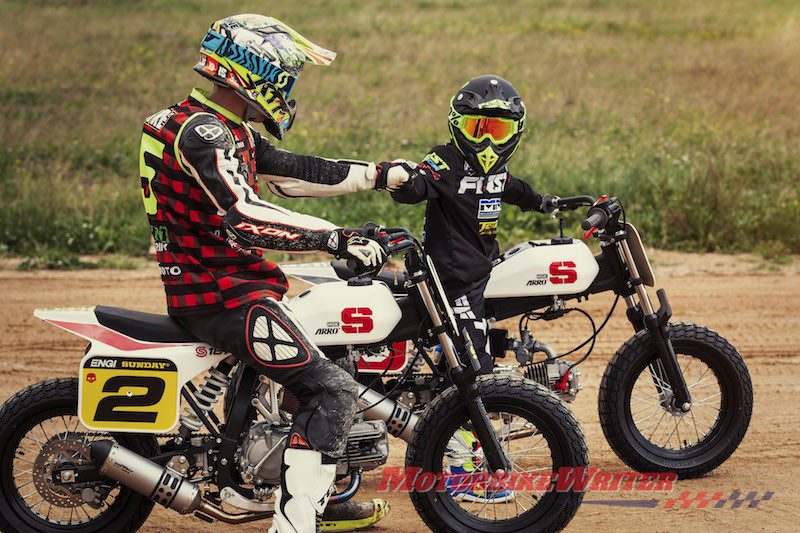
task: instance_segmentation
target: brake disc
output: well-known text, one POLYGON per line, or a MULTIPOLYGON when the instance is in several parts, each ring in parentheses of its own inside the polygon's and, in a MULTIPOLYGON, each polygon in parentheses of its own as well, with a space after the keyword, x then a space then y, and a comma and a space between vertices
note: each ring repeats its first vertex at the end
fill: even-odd
POLYGON ((83 440, 65 439, 61 440, 53 439, 43 445, 34 463, 32 475, 35 486, 38 492, 47 502, 60 507, 76 507, 85 504, 80 492, 73 492, 68 485, 58 485, 53 482, 53 472, 55 468, 67 464, 79 465, 89 460, 90 454, 89 446, 83 440))

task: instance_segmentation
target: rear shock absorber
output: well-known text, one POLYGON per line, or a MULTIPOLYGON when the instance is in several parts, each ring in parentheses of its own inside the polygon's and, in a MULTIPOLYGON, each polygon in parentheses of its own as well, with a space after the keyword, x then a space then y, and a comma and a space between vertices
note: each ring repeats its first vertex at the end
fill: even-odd
MULTIPOLYGON (((228 376, 231 366, 224 362, 222 362, 215 368, 210 369, 204 378, 204 382, 193 393, 198 409, 209 415, 231 381, 228 376)), ((202 428, 203 423, 194 411, 187 406, 180 418, 181 425, 191 432, 197 432, 202 428)))

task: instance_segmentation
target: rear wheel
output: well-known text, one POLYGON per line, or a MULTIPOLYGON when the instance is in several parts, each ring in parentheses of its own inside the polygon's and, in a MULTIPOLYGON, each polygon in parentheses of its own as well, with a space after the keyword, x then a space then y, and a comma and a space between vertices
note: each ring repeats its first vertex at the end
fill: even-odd
POLYGON ((558 400, 538 384, 519 378, 492 376, 478 380, 479 392, 506 455, 512 465, 512 475, 498 482, 489 481, 487 467, 478 448, 468 449, 455 441, 464 434, 470 441, 469 418, 460 396, 453 386, 432 402, 421 416, 406 454, 406 467, 444 477, 454 483, 447 491, 441 485, 431 490, 424 490, 422 477, 418 476, 410 497, 416 509, 429 528, 435 531, 513 532, 556 531, 563 529, 573 517, 584 496, 579 484, 565 490, 553 491, 551 475, 566 467, 579 480, 588 464, 588 454, 584 438, 575 418, 558 400), (469 472, 467 476, 453 476, 454 471, 469 472), (458 470, 453 470, 453 465, 468 465, 458 470), (473 497, 482 492, 483 500, 473 497))
POLYGON ((622 346, 609 363, 600 385, 599 413, 602 429, 612 449, 629 466, 641 472, 674 472, 681 478, 698 477, 718 467, 735 451, 746 433, 752 413, 753 394, 750 376, 742 358, 731 344, 715 332, 704 327, 686 323, 671 324, 671 340, 692 399, 691 408, 687 413, 675 407, 665 373, 650 335, 645 331, 639 332, 622 346))
MULTIPOLYGON (((113 533, 135 531, 145 522, 153 507, 153 502, 123 486, 111 481, 64 484, 55 483, 54 470, 89 463, 89 446, 94 439, 110 437, 87 431, 80 423, 77 416, 78 384, 76 379, 54 379, 32 385, 14 395, 0 407, 0 527, 4 531, 31 532, 53 532, 72 531, 113 533)), ((110 438, 137 453, 147 456, 156 454, 158 450, 156 439, 144 436, 115 434, 110 438)))

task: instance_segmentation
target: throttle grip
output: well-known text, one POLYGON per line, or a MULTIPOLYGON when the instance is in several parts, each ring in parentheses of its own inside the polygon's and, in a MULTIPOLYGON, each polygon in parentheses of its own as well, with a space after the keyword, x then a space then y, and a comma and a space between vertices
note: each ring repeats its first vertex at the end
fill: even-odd
POLYGON ((587 217, 581 224, 582 230, 588 231, 594 228, 603 229, 608 220, 608 216, 604 211, 592 209, 587 217))

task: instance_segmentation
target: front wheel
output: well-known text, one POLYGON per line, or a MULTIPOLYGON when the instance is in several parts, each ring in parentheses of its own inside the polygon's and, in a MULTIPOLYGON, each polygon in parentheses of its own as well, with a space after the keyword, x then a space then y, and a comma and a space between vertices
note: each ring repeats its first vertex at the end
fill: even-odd
POLYGON ((673 472, 682 478, 698 477, 715 469, 735 451, 746 433, 752 413, 753 395, 751 380, 745 363, 734 347, 717 333, 701 326, 687 323, 670 324, 670 336, 678 361, 691 395, 691 408, 687 413, 675 407, 670 387, 656 349, 648 332, 640 331, 620 348, 610 362, 601 381, 599 395, 599 416, 603 431, 612 449, 629 466, 640 472, 673 472))
MULTIPOLYGON (((0 526, 0 530, 11 532, 40 532, 51 533, 72 531, 114 533, 136 531, 147 518, 153 507, 152 501, 112 481, 60 484, 56 483, 54 470, 90 463, 89 446, 95 438, 110 438, 87 431, 80 423, 77 416, 78 384, 76 379, 53 379, 32 385, 11 397, 0 408, 0 526)), ((135 452, 148 456, 158 453, 157 441, 152 437, 128 434, 116 434, 111 438, 135 452)))
POLYGON ((509 376, 487 376, 478 380, 478 390, 504 452, 512 465, 511 475, 495 481, 489 476, 479 443, 470 429, 469 417, 456 387, 451 387, 429 405, 421 416, 406 455, 407 475, 412 477, 411 499, 418 513, 432 531, 514 532, 557 531, 563 529, 575 514, 583 499, 580 482, 588 465, 588 453, 584 438, 575 418, 555 397, 535 382, 509 376), (564 484, 553 486, 553 474, 565 477, 564 484), (426 477, 439 480, 429 488, 426 477))

